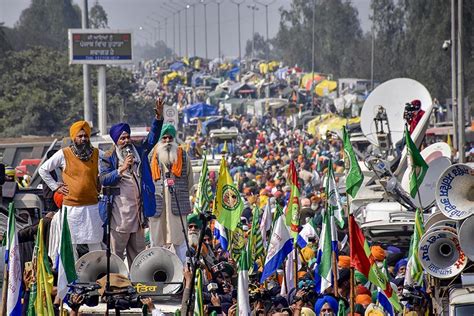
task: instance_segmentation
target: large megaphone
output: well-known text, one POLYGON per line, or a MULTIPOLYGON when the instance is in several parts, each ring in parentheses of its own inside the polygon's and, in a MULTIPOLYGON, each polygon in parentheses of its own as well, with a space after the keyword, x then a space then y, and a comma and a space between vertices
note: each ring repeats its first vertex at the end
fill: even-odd
POLYGON ((177 255, 167 249, 159 247, 154 247, 142 251, 134 260, 130 269, 130 278, 132 282, 163 282, 163 286, 158 287, 158 293, 164 295, 177 293, 180 290, 183 279, 183 264, 177 255))
MULTIPOLYGON (((84 283, 90 282, 94 282, 104 276, 107 272, 107 264, 106 251, 101 250, 97 251, 93 251, 86 254, 80 258, 76 261, 75 266, 79 282, 84 283)), ((118 273, 128 277, 128 270, 123 260, 116 255, 112 253, 110 259, 110 273, 118 273)))
POLYGON ((424 234, 420 242, 419 247, 418 256, 422 266, 428 273, 437 278, 444 279, 452 278, 462 272, 467 264, 467 258, 461 248, 457 235, 449 228, 444 230, 441 226, 439 229, 433 229, 424 234))
POLYGON ((436 185, 436 202, 441 212, 449 218, 456 220, 462 220, 474 214, 474 177, 472 168, 468 165, 464 164, 455 164, 446 169, 439 178, 436 185))
POLYGON ((462 222, 458 230, 459 240, 462 249, 467 257, 472 261, 474 261, 474 242, 473 244, 474 238, 474 216, 470 216, 462 222))

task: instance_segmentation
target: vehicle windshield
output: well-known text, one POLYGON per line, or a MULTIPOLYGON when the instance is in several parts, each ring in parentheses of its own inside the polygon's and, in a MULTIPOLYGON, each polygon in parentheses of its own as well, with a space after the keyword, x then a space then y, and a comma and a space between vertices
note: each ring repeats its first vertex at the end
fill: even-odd
POLYGON ((459 305, 455 307, 455 311, 454 315, 457 316, 470 316, 474 315, 474 304, 470 304, 468 305, 459 305))

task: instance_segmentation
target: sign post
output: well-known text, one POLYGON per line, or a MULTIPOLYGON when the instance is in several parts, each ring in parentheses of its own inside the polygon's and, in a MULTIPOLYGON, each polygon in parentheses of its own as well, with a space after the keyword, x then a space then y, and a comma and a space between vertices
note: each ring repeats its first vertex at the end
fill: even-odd
POLYGON ((98 74, 98 126, 101 136, 107 133, 106 86, 106 65, 127 64, 133 63, 132 48, 132 32, 123 30, 97 29, 68 29, 69 49, 69 60, 70 64, 99 65, 98 74))

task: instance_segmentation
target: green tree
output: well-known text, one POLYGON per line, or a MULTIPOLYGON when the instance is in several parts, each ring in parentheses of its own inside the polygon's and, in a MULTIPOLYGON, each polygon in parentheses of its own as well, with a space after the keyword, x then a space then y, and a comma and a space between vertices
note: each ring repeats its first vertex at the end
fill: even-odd
POLYGON ((281 9, 281 15, 280 28, 273 43, 276 48, 276 52, 290 65, 297 64, 303 67, 307 70, 311 70, 312 60, 312 41, 313 19, 313 9, 315 14, 315 21, 314 25, 315 33, 315 71, 330 73, 336 76, 359 76, 353 71, 363 67, 354 67, 354 51, 360 51, 363 47, 359 43, 364 39, 358 18, 358 12, 349 1, 335 0, 316 0, 312 1, 298 0, 293 0, 289 9, 281 9))
POLYGON ((96 1, 93 7, 91 7, 89 15, 89 19, 90 27, 99 29, 100 28, 108 28, 108 17, 106 12, 102 6, 100 5, 98 1, 96 1))
POLYGON ((30 7, 23 11, 15 27, 18 32, 17 42, 15 44, 15 49, 23 49, 37 45, 60 49, 67 49, 67 30, 70 28, 77 28, 81 27, 80 10, 76 5, 73 5, 71 0, 32 0, 30 7))
MULTIPOLYGON (((265 59, 267 50, 270 51, 270 43, 267 42, 261 34, 255 32, 254 37, 254 52, 253 54, 254 58, 263 59, 265 59)), ((252 55, 252 41, 250 38, 246 43, 245 52, 245 56, 247 57, 251 57, 252 55)))
POLYGON ((6 53, 8 51, 12 49, 11 45, 7 37, 6 30, 5 32, 6 26, 5 28, 4 23, 0 23, 0 58, 4 56, 6 53))

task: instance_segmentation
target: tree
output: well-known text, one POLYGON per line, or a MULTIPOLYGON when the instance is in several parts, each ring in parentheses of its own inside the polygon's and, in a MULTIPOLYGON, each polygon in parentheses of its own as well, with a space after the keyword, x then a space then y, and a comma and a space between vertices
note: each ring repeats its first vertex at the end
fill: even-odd
POLYGON ((15 43, 15 49, 23 49, 37 45, 60 49, 62 50, 67 48, 67 30, 70 28, 81 28, 80 9, 75 5, 73 5, 71 0, 32 0, 31 5, 27 9, 23 10, 15 28, 19 34, 15 43))
POLYGON ((355 67, 354 51, 359 51, 364 48, 360 44, 363 39, 362 32, 358 18, 358 12, 349 1, 337 0, 293 0, 289 9, 280 9, 281 15, 280 28, 273 43, 281 58, 291 65, 297 64, 311 71, 312 59, 313 9, 315 13, 315 57, 315 71, 329 73, 335 76, 358 76, 352 69, 360 69, 364 67, 355 67))
MULTIPOLYGON (((67 53, 42 47, 37 47, 19 52, 9 51, 4 58, 0 59, 0 81, 2 85, 0 92, 0 137, 12 137, 26 135, 66 135, 70 124, 83 118, 83 107, 82 68, 78 65, 69 65, 67 53)), ((148 103, 134 97, 137 87, 131 71, 118 67, 107 67, 107 96, 108 122, 119 122, 122 106, 126 104, 125 113, 130 123, 144 125, 149 124, 153 113, 153 107, 148 103)), ((92 80, 95 87, 97 80, 97 72, 92 70, 92 80)), ((97 107, 93 107, 94 118, 97 122, 97 107)), ((92 95, 98 95, 95 88, 92 95)))
POLYGON ((7 35, 5 31, 6 27, 4 27, 4 23, 0 23, 0 58, 4 56, 6 53, 8 51, 12 49, 11 45, 7 37, 7 35))
POLYGON ((137 45, 134 49, 135 57, 140 60, 142 59, 147 60, 166 57, 171 57, 173 54, 172 50, 168 47, 164 41, 158 41, 152 46, 147 43, 144 45, 137 45))
MULTIPOLYGON (((255 33, 253 38, 254 44, 254 48, 253 57, 256 58, 261 59, 265 59, 267 50, 270 51, 270 43, 267 42, 261 34, 257 33, 255 33)), ((245 56, 247 57, 251 57, 252 55, 252 39, 248 39, 246 44, 245 53, 246 51, 245 56)))
POLYGON ((93 28, 108 28, 108 19, 107 14, 102 6, 96 1, 94 5, 90 10, 89 17, 90 27, 93 28))

